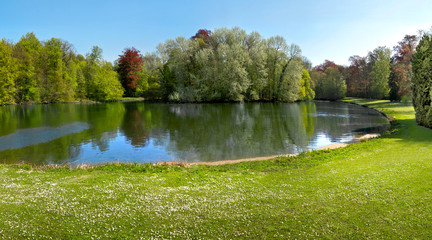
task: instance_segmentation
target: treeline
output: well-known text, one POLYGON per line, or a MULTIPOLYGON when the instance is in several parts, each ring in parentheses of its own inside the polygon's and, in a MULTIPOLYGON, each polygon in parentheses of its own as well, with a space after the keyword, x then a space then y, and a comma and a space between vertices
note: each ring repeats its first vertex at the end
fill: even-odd
POLYGON ((116 68, 128 96, 137 96, 182 102, 219 101, 252 101, 256 100, 273 101, 291 101, 314 99, 338 100, 347 96, 380 99, 401 100, 407 101, 411 99, 412 60, 418 41, 418 36, 408 35, 392 49, 385 47, 378 47, 365 56, 350 56, 350 66, 342 66, 327 60, 322 64, 313 67, 309 60, 301 55, 301 49, 295 44, 290 45, 280 36, 263 39, 256 31, 249 34, 239 28, 228 29, 223 28, 212 31, 200 29, 195 35, 188 39, 182 37, 159 44, 157 53, 142 55, 135 48, 127 48, 116 62, 116 68))
POLYGON ((342 66, 328 60, 312 69, 310 74, 314 83, 317 99, 341 99, 346 96, 379 99, 389 99, 393 101, 398 101, 402 100, 407 101, 411 100, 412 96, 411 90, 412 68, 412 61, 418 41, 418 36, 412 35, 407 35, 393 49, 393 56, 391 49, 384 47, 379 47, 370 52, 367 56, 362 57, 356 55, 349 58, 350 66, 342 66))
POLYGON ((237 27, 231 29, 221 28, 214 31, 200 30, 190 38, 179 37, 159 45, 157 53, 143 55, 134 48, 126 48, 113 65, 102 59, 102 50, 96 46, 85 56, 76 53, 72 45, 66 41, 55 38, 40 42, 33 33, 28 33, 15 44, 3 39, 0 43, 0 104, 43 103, 79 101, 87 99, 101 101, 117 100, 123 96, 141 97, 176 102, 245 101, 286 101, 309 100, 314 98, 313 86, 308 71, 304 69, 304 58, 299 47, 294 44, 289 44, 280 36, 263 39, 256 31, 249 34, 237 27))
POLYGON ((4 39, 0 42, 0 105, 5 104, 20 103, 42 103, 65 102, 88 99, 102 101, 115 100, 121 98, 123 94, 123 90, 121 85, 111 63, 102 59, 102 50, 95 46, 85 57, 79 54, 76 54, 72 45, 66 41, 56 38, 52 38, 46 41, 39 41, 33 33, 29 33, 25 35, 15 44, 8 42, 4 39))
POLYGON ((202 29, 190 38, 179 37, 158 45, 157 52, 143 55, 135 48, 126 48, 113 64, 102 59, 102 50, 96 46, 85 56, 76 53, 72 45, 66 41, 55 38, 40 42, 33 33, 28 33, 15 44, 3 39, 0 43, 0 104, 65 102, 86 100, 107 101, 119 99, 123 96, 138 97, 175 102, 252 101, 282 101, 291 102, 299 100, 321 99, 338 100, 346 96, 409 101, 412 97, 411 84, 413 75, 412 64, 413 58, 418 42, 418 36, 408 35, 391 50, 385 47, 378 47, 364 57, 354 56, 349 58, 350 66, 342 66, 327 60, 322 64, 313 67, 309 60, 302 56, 299 46, 287 43, 284 38, 278 36, 265 39, 256 32, 249 33, 237 27, 230 29, 222 28, 211 31, 202 29))
POLYGON ((127 48, 116 62, 116 68, 128 96, 143 96, 147 98, 159 98, 167 101, 182 102, 225 101, 253 101, 257 100, 272 101, 294 101, 314 98, 314 93, 308 72, 303 70, 303 62, 300 48, 294 44, 287 44, 284 38, 279 36, 263 39, 256 31, 249 34, 237 27, 231 29, 221 28, 212 32, 208 30, 200 30, 190 38, 179 37, 174 40, 171 39, 158 46, 158 53, 142 55, 135 48, 127 48))

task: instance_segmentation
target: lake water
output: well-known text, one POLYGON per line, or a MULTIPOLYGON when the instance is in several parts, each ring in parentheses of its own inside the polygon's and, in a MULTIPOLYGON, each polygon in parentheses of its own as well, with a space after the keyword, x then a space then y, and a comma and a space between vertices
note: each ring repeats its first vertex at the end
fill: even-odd
POLYGON ((36 164, 78 164, 114 162, 131 162, 144 163, 166 161, 181 161, 188 162, 225 160, 295 153, 315 149, 338 142, 347 142, 360 135, 368 133, 381 133, 389 127, 389 121, 379 113, 371 109, 355 105, 337 102, 264 103, 176 104, 137 102, 117 102, 104 104, 61 104, 0 107, 0 163, 13 163, 26 162, 36 164))

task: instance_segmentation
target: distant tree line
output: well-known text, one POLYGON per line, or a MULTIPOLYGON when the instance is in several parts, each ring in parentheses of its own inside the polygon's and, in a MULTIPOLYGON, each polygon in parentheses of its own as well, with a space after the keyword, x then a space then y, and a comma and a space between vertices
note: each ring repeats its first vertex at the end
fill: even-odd
POLYGON ((409 101, 412 97, 411 90, 412 68, 412 61, 418 41, 418 37, 414 35, 406 35, 402 41, 397 44, 393 49, 393 56, 391 50, 386 47, 379 47, 370 52, 367 56, 361 57, 356 55, 349 58, 350 66, 341 66, 331 61, 327 60, 322 64, 315 66, 310 73, 313 81, 317 99, 341 99, 346 96, 379 99, 389 99, 393 101, 397 101, 404 100, 409 101))

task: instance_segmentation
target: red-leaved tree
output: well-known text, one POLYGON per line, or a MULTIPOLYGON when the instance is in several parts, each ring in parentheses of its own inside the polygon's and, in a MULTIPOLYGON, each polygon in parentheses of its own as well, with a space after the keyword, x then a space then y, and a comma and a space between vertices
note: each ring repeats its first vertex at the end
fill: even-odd
POLYGON ((411 89, 412 67, 412 61, 415 50, 418 43, 418 37, 414 35, 406 35, 402 41, 398 43, 398 45, 394 47, 394 51, 393 62, 391 69, 390 81, 389 81, 391 89, 390 94, 390 100, 400 101, 405 95, 409 99, 411 96, 411 89))
POLYGON ((349 60, 351 64, 347 69, 346 79, 347 89, 347 95, 357 97, 367 97, 371 83, 368 77, 369 73, 367 67, 367 61, 366 57, 361 57, 356 55, 350 57, 349 60))
POLYGON ((127 48, 124 50, 122 55, 119 55, 117 72, 118 72, 120 80, 122 84, 125 89, 126 96, 134 96, 134 95, 139 83, 141 74, 140 73, 142 69, 143 65, 143 57, 141 53, 133 47, 131 48, 127 48))
POLYGON ((324 72, 326 69, 332 67, 330 68, 338 69, 341 73, 344 67, 335 63, 334 62, 329 60, 325 60, 325 62, 321 64, 314 67, 314 70, 321 72, 324 72))
POLYGON ((204 47, 210 45, 210 38, 211 34, 212 34, 210 30, 204 29, 200 29, 195 35, 191 37, 191 39, 199 41, 202 46, 200 47, 204 47))

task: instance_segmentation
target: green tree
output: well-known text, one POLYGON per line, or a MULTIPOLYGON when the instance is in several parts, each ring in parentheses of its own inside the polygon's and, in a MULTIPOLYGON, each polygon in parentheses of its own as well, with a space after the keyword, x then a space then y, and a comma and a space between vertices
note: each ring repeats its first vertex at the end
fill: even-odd
POLYGON ((76 56, 73 45, 66 41, 62 41, 61 47, 62 51, 62 60, 64 64, 64 69, 62 78, 64 83, 67 87, 63 90, 62 95, 62 101, 74 101, 76 93, 75 92, 77 88, 77 80, 79 72, 79 66, 76 60, 76 56))
POLYGON ((154 52, 153 54, 147 54, 143 57, 143 61, 146 75, 147 79, 147 89, 143 91, 143 97, 150 99, 161 99, 167 100, 169 95, 173 92, 174 83, 170 82, 174 77, 169 70, 167 64, 162 64, 161 59, 154 52))
POLYGON ((250 79, 250 86, 248 90, 246 95, 248 100, 258 100, 262 98, 262 93, 265 86, 268 75, 266 70, 266 66, 267 56, 265 51, 266 49, 265 41, 261 38, 260 34, 256 32, 253 32, 246 37, 246 49, 249 55, 249 60, 246 67, 246 70, 248 74, 248 78, 250 79))
POLYGON ((14 103, 14 99, 13 96, 15 95, 16 91, 14 82, 17 76, 16 72, 17 68, 16 61, 12 57, 12 50, 10 45, 3 39, 0 43, 0 105, 14 103))
POLYGON ((65 82, 63 77, 65 65, 62 59, 63 55, 61 47, 63 42, 57 38, 52 38, 44 43, 44 46, 42 54, 43 63, 42 64, 42 75, 41 97, 43 102, 58 102, 67 100, 65 97, 65 92, 69 86, 65 82))
POLYGON ((302 100, 311 100, 315 98, 315 93, 313 89, 312 88, 312 81, 308 71, 304 68, 303 67, 302 74, 301 82, 300 86, 299 99, 302 100))
POLYGON ((108 62, 103 60, 102 55, 102 49, 96 46, 94 46, 89 54, 87 54, 87 65, 85 71, 85 76, 87 84, 87 98, 100 101, 110 101, 119 99, 123 96, 124 91, 119 80, 117 73, 113 69, 112 64, 108 62))
POLYGON ((288 45, 283 37, 278 36, 267 39, 267 63, 266 68, 268 72, 268 79, 264 95, 264 100, 292 101, 296 101, 298 99, 298 95, 303 65, 300 48, 294 44, 288 45))
POLYGON ((26 33, 15 46, 13 55, 17 60, 18 69, 16 83, 16 88, 17 90, 15 98, 17 103, 30 102, 40 102, 40 87, 41 80, 40 76, 41 72, 40 61, 40 57, 42 49, 42 44, 36 37, 33 33, 26 33))
POLYGON ((86 99, 87 93, 87 81, 85 73, 87 67, 87 63, 85 59, 82 55, 78 55, 76 59, 75 58, 76 70, 76 84, 75 95, 75 99, 81 100, 86 99))
POLYGON ((377 99, 382 99, 388 97, 390 90, 389 86, 390 66, 391 50, 387 48, 383 47, 379 47, 374 50, 373 54, 374 58, 372 68, 370 75, 372 82, 370 93, 370 97, 377 99))
POLYGON ((416 49, 416 53, 414 55, 412 64, 413 74, 412 83, 413 103, 416 113, 416 120, 419 125, 425 126, 432 129, 432 59, 432 33, 425 33, 421 39, 416 49))
POLYGON ((315 91, 317 100, 318 99, 337 100, 345 97, 347 89, 345 81, 343 79, 342 75, 339 70, 332 67, 328 67, 323 73, 318 75, 319 78, 316 81, 316 87, 315 91))
POLYGON ((275 37, 268 40, 262 39, 260 35, 255 32, 249 34, 237 27, 230 29, 224 28, 216 29, 212 32, 203 30, 191 39, 179 37, 174 40, 169 40, 158 46, 159 58, 158 74, 153 74, 153 68, 147 66, 149 79, 153 76, 158 76, 160 85, 162 98, 174 101, 192 102, 197 101, 228 101, 261 100, 294 101, 298 100, 300 88, 300 82, 303 65, 300 48, 295 44, 288 45, 282 37, 275 37))
POLYGON ((215 30, 211 37, 219 40, 217 49, 215 53, 216 57, 216 68, 217 66, 216 83, 217 89, 220 95, 220 100, 227 101, 243 101, 247 90, 251 84, 246 68, 250 58, 248 53, 243 44, 246 39, 247 35, 245 31, 237 27, 232 29, 228 29, 224 28, 215 30))
POLYGON ((183 101, 187 102, 202 101, 201 96, 198 91, 199 87, 196 76, 197 69, 196 66, 196 54, 200 48, 199 42, 181 37, 179 37, 174 40, 170 39, 164 44, 159 44, 158 49, 162 56, 161 57, 162 61, 168 66, 169 70, 173 75, 176 81, 171 83, 173 87, 172 91, 167 98, 171 101, 183 101))

